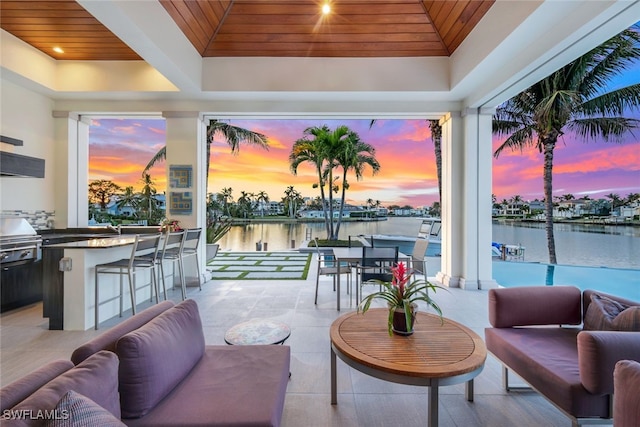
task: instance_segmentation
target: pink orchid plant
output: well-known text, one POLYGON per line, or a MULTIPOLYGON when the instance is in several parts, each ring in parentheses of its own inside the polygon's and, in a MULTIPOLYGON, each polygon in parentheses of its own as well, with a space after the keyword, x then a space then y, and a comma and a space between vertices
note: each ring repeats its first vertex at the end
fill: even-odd
POLYGON ((388 328, 390 336, 394 335, 392 331, 394 313, 396 309, 401 309, 404 311, 407 330, 413 330, 413 313, 417 308, 417 301, 424 301, 428 307, 433 308, 436 313, 442 318, 442 312, 439 306, 428 294, 430 290, 434 292, 438 289, 445 289, 440 286, 432 284, 426 280, 411 280, 413 276, 412 270, 407 267, 405 263, 399 263, 390 269, 392 274, 392 278, 391 282, 376 280, 369 281, 372 284, 379 285, 383 288, 378 292, 373 293, 364 298, 358 306, 358 312, 366 313, 374 299, 382 299, 386 301, 389 309, 389 317, 388 328))

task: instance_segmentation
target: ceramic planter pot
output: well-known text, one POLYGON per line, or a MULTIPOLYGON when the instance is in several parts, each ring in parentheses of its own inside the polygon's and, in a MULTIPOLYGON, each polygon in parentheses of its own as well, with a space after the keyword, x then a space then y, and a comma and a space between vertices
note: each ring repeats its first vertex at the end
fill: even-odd
POLYGON ((404 309, 399 307, 394 308, 394 311, 392 329, 393 333, 404 336, 408 336, 412 334, 415 324, 416 313, 418 308, 417 304, 413 303, 411 305, 411 328, 407 328, 407 324, 404 309))
POLYGON ((206 247, 206 258, 207 262, 208 262, 214 259, 217 254, 219 248, 219 244, 207 244, 206 247))

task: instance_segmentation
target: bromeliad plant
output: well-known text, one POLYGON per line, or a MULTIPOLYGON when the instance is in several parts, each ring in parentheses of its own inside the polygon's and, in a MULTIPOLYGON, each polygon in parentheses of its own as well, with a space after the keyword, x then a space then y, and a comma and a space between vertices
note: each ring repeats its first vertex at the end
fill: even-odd
POLYGON ((358 307, 358 312, 362 311, 363 315, 369 308, 374 299, 382 299, 386 301, 389 309, 388 330, 391 337, 393 334, 393 322, 396 309, 400 309, 404 312, 404 316, 406 324, 406 331, 413 331, 414 310, 416 310, 418 301, 423 301, 439 315, 442 322, 442 313, 441 309, 435 301, 428 296, 428 291, 436 292, 436 289, 444 289, 425 280, 415 280, 411 281, 412 275, 412 271, 406 267, 405 263, 398 263, 396 266, 391 268, 392 276, 392 281, 388 282, 377 280, 370 281, 381 286, 382 290, 369 295, 362 300, 358 307))

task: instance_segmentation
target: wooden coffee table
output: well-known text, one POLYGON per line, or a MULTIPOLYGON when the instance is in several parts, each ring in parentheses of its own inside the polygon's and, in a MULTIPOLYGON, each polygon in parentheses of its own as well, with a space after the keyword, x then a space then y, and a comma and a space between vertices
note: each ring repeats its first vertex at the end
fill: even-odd
POLYGON ((353 312, 343 315, 334 321, 330 329, 331 347, 331 404, 337 404, 336 364, 336 356, 353 368, 371 376, 388 381, 404 384, 429 387, 428 394, 428 427, 438 426, 438 387, 466 382, 466 399, 473 402, 473 380, 483 369, 487 353, 485 344, 478 335, 463 325, 445 318, 442 325, 439 316, 418 312, 413 335, 406 337, 394 335, 390 338, 387 328, 388 310, 381 308, 369 309, 364 315, 353 312))

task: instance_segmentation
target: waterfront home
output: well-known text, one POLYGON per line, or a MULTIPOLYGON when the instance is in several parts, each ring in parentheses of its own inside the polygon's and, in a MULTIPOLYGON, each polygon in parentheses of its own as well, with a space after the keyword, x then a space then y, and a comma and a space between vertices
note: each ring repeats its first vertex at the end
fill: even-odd
MULTIPOLYGON (((0 180, 1 214, 28 217, 60 229, 87 227, 89 220, 87 202, 89 122, 104 117, 160 117, 166 121, 166 165, 185 165, 194 178, 188 188, 170 189, 169 215, 186 227, 205 227, 206 127, 210 121, 231 118, 414 118, 439 120, 442 127, 442 264, 437 279, 447 286, 475 292, 454 291, 451 312, 471 316, 477 326, 486 321, 484 291, 497 285, 492 278, 491 245, 492 113, 499 104, 633 24, 640 15, 640 2, 623 0, 463 1, 416 1, 334 2, 334 15, 323 16, 315 0, 286 3, 255 1, 62 0, 57 2, 0 1, 0 70, 0 126, 2 137, 0 167, 8 166, 8 156, 25 165, 36 163, 41 169, 6 170, 0 180)), ((412 408, 424 408, 424 396, 402 391, 397 394, 349 393, 354 389, 378 389, 354 373, 340 386, 348 398, 336 412, 316 387, 326 384, 329 347, 325 330, 336 311, 319 315, 309 303, 311 291, 293 286, 256 283, 247 286, 222 282, 202 289, 203 316, 209 339, 222 336, 238 300, 256 309, 247 315, 290 315, 298 330, 299 349, 292 377, 306 373, 289 386, 289 425, 371 425, 381 422, 373 408, 396 406, 397 401, 413 400, 412 408), (283 314, 282 305, 305 302, 305 312, 283 314), (305 333, 310 324, 318 334, 305 333), (233 301, 217 299, 235 295, 233 301)), ((18 315, 12 331, 4 333, 13 316, 2 316, 2 374, 30 370, 46 361, 67 356, 71 347, 88 339, 86 330, 49 334, 39 314, 26 323, 18 315)), ((514 425, 559 425, 557 414, 538 399, 514 398, 496 393, 497 374, 487 379, 488 398, 448 425, 499 425, 503 414, 514 425)), ((93 270, 76 261, 61 264, 66 273, 86 275, 86 295, 93 295, 93 270)), ((69 315, 87 318, 85 310, 68 304, 69 315)), ((450 407, 470 406, 453 396, 450 407)), ((204 263, 204 244, 200 245, 200 261, 204 263)), ((105 248, 104 257, 119 254, 105 248)))
POLYGON ((490 245, 492 153, 491 118, 495 107, 563 65, 636 22, 640 4, 626 0, 506 2, 483 1, 417 2, 374 2, 334 8, 333 14, 322 15, 316 2, 304 1, 294 11, 271 3, 170 0, 166 1, 64 0, 55 4, 69 12, 59 16, 43 2, 1 2, 1 99, 3 107, 0 117, 3 138, 2 151, 27 158, 44 159, 44 178, 2 176, 1 187, 2 214, 42 216, 57 228, 83 227, 89 222, 86 201, 88 127, 91 119, 103 117, 163 117, 166 122, 166 164, 191 166, 193 188, 174 190, 176 204, 192 201, 191 211, 173 207, 182 225, 201 228, 206 224, 204 182, 206 125, 212 120, 239 117, 277 118, 338 117, 439 119, 442 126, 442 170, 443 265, 440 277, 447 285, 473 289, 492 287, 490 259, 483 249, 490 245), (277 31, 286 42, 276 42, 268 31, 277 31), (291 23, 297 19, 305 22, 300 29, 291 23), (259 24, 241 25, 251 18, 259 24), (47 30, 49 24, 58 23, 55 29, 47 30), (190 25, 202 19, 202 26, 190 25), (72 38, 76 44, 63 45, 72 38), (84 38, 87 31, 96 37, 84 38))

